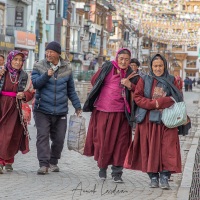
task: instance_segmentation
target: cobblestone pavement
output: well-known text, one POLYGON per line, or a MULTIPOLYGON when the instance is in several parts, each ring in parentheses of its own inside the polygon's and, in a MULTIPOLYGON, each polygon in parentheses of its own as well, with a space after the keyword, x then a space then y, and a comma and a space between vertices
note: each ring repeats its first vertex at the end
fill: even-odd
MULTIPOLYGON (((30 145, 30 153, 23 155, 21 153, 17 153, 14 165, 14 171, 10 173, 6 172, 0 176, 0 200, 78 200, 92 200, 96 199, 101 200, 144 200, 142 199, 151 200, 175 200, 179 186, 181 182, 181 174, 172 175, 170 183, 171 190, 163 190, 159 188, 154 189, 148 188, 149 180, 146 174, 138 171, 126 170, 125 168, 123 176, 124 182, 123 184, 115 184, 112 180, 110 175, 111 169, 108 170, 108 179, 104 182, 98 179, 98 168, 95 161, 91 158, 83 156, 78 153, 68 150, 66 144, 63 151, 62 156, 59 162, 59 166, 61 170, 59 173, 53 172, 49 172, 49 174, 43 176, 36 174, 38 167, 38 163, 36 155, 36 149, 35 145, 36 141, 36 131, 33 120, 29 128, 31 138, 30 145)), ((187 103, 189 116, 192 116, 197 110, 197 104, 193 104, 193 101, 199 99, 199 93, 197 88, 194 92, 189 92, 184 94, 186 103, 187 103)), ((195 126, 191 131, 190 135, 185 137, 180 137, 182 160, 183 166, 189 149, 192 138, 192 134, 195 130, 195 126)), ((83 116, 86 117, 86 123, 89 124, 90 113, 83 113, 83 116)), ((72 106, 70 106, 70 112, 68 116, 74 112, 72 106)))

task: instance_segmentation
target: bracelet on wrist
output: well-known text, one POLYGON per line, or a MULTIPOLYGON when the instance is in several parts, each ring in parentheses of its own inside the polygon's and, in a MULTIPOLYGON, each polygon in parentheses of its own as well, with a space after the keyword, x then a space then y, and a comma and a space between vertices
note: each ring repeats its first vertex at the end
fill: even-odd
POLYGON ((156 102, 156 108, 159 108, 159 105, 157 99, 156 102))

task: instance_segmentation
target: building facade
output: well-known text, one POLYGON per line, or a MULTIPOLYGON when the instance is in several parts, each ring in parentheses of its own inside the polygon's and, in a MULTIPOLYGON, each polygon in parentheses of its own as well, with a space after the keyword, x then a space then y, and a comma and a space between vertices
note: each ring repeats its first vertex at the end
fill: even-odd
POLYGON ((5 41, 8 36, 12 39, 13 36, 15 38, 14 43, 14 48, 11 50, 16 49, 23 52, 26 55, 27 59, 25 64, 24 69, 28 71, 32 69, 33 64, 35 60, 34 54, 36 42, 36 36, 34 32, 31 20, 32 12, 32 2, 31 0, 27 1, 21 0, 22 1, 6 0, 5 3, 6 14, 5 17, 6 26, 5 31, 6 36, 5 41))

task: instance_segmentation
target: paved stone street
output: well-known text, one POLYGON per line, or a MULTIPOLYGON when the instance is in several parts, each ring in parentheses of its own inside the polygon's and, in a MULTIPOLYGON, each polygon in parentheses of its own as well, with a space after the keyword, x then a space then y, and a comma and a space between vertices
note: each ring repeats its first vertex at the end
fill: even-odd
MULTIPOLYGON (((83 156, 78 153, 68 150, 66 145, 65 145, 59 165, 61 172, 57 173, 50 172, 49 174, 44 176, 38 175, 36 173, 39 167, 36 155, 36 149, 35 145, 36 141, 36 131, 33 120, 29 128, 31 138, 30 145, 30 152, 23 156, 20 151, 16 157, 14 165, 14 171, 11 173, 6 172, 0 176, 0 199, 5 200, 75 200, 95 200, 93 199, 107 200, 111 199, 118 200, 176 200, 179 187, 181 183, 182 174, 172 175, 170 183, 171 189, 167 191, 159 188, 154 189, 148 188, 149 180, 147 175, 138 171, 125 170, 123 175, 124 183, 122 184, 115 184, 112 180, 110 174, 110 170, 109 168, 108 179, 104 182, 98 179, 98 168, 95 161, 91 158, 83 156)), ((198 104, 193 104, 193 101, 199 101, 199 89, 194 88, 194 92, 188 92, 184 94, 187 105, 189 115, 193 118, 198 109, 198 104)), ((192 140, 192 135, 195 131, 195 126, 193 126, 190 135, 185 137, 180 137, 182 160, 183 166, 185 163, 188 150, 189 151, 192 140)), ((83 113, 86 118, 87 126, 90 118, 90 113, 83 113)), ((74 109, 70 105, 70 112, 68 116, 74 112, 74 109)))

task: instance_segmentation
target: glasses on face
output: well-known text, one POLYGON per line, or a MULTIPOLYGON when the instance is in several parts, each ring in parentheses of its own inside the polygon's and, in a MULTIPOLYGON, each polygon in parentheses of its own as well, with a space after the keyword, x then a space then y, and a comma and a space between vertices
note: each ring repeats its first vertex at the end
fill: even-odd
POLYGON ((56 52, 52 51, 48 50, 49 51, 45 51, 46 56, 47 55, 51 55, 55 53, 56 52))

